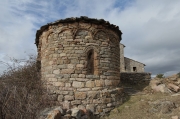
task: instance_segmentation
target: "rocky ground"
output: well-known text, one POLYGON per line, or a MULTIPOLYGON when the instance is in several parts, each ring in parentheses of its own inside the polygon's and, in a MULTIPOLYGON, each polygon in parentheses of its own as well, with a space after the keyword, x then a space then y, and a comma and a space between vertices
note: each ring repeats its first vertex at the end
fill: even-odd
MULTIPOLYGON (((141 83, 131 84, 121 84, 124 88, 124 93, 123 104, 110 112, 109 116, 103 117, 100 118, 103 119, 180 119, 180 79, 178 75, 174 75, 169 77, 163 78, 155 78, 151 80, 149 80, 141 81, 141 83)), ((74 108, 70 110, 63 110, 59 107, 55 107, 52 109, 48 108, 46 109, 40 114, 42 119, 46 118, 47 119, 95 119, 95 118, 91 112, 91 111, 84 109, 74 108)))
POLYGON ((131 85, 125 85, 124 90, 126 95, 124 98, 124 103, 119 107, 113 110, 108 117, 103 117, 106 119, 180 119, 180 79, 178 75, 174 75, 169 77, 163 78, 155 78, 151 80, 148 84, 148 85, 139 84, 131 85))

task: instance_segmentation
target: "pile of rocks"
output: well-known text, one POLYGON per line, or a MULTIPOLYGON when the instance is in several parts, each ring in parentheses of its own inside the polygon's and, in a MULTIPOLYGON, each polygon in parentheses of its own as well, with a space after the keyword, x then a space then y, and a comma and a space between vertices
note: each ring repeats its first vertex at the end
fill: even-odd
POLYGON ((166 78, 155 78, 150 81, 151 90, 152 89, 154 89, 152 90, 156 92, 169 93, 178 93, 180 90, 180 77, 179 79, 178 75, 174 75, 170 76, 166 78))
POLYGON ((39 119, 95 119, 96 117, 94 116, 92 111, 88 109, 78 108, 77 107, 67 110, 61 108, 63 107, 58 106, 54 106, 56 107, 47 108, 42 111, 39 116, 39 119))

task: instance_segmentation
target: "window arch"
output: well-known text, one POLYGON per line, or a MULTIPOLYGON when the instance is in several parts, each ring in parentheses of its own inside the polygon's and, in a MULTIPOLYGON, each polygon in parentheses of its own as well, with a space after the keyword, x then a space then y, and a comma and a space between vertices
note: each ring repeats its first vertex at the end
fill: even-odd
POLYGON ((88 51, 87 54, 87 74, 94 74, 94 50, 92 49, 88 51))
POLYGON ((86 61, 85 64, 85 70, 87 75, 99 75, 99 49, 97 47, 90 45, 91 46, 87 46, 84 50, 84 52, 83 56, 84 56, 86 61))

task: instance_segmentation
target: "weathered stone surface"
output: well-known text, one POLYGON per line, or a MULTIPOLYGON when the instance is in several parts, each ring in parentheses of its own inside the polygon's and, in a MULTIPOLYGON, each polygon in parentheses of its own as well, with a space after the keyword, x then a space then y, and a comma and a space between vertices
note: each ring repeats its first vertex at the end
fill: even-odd
POLYGON ((63 111, 61 107, 55 106, 56 107, 47 108, 43 110, 40 114, 40 117, 38 118, 42 119, 40 118, 51 119, 60 119, 62 114, 63 114, 63 111))
POLYGON ((60 74, 60 70, 54 70, 53 73, 56 74, 60 74))
POLYGON ((120 82, 120 80, 105 80, 105 85, 108 86, 117 86, 120 82))
POLYGON ((61 72, 63 74, 70 74, 74 73, 74 69, 62 69, 61 72))
POLYGON ((85 78, 85 74, 79 74, 79 78, 85 78))
POLYGON ((72 69, 75 68, 74 64, 68 64, 67 67, 68 69, 72 69))
POLYGON ((75 101, 71 101, 72 106, 73 105, 76 105, 81 104, 81 100, 73 100, 75 101))
POLYGON ((81 88, 84 87, 84 82, 73 81, 73 82, 72 86, 77 88, 81 88))
POLYGON ((88 88, 79 88, 81 89, 77 89, 77 91, 81 91, 85 92, 86 91, 90 91, 92 89, 88 88))
POLYGON ((57 80, 57 78, 49 78, 48 81, 56 82, 57 80))
POLYGON ((86 87, 90 87, 90 88, 94 87, 94 81, 87 81, 86 83, 86 87))
POLYGON ((58 95, 58 101, 61 101, 62 102, 64 98, 64 96, 62 95, 58 95))
POLYGON ((76 108, 71 109, 72 113, 71 116, 75 117, 77 119, 81 119, 82 111, 76 107, 76 108))
MULTIPOLYGON (((91 109, 93 113, 97 106, 102 107, 101 111, 96 111, 96 114, 104 115, 103 109, 108 110, 116 104, 121 101, 121 90, 116 90, 117 85, 118 86, 120 74, 119 69, 120 64, 119 60, 119 42, 121 38, 121 33, 117 26, 111 25, 103 20, 91 19, 84 17, 80 18, 71 18, 64 20, 60 20, 54 23, 51 23, 44 26, 39 30, 37 32, 36 44, 38 48, 38 60, 41 64, 41 68, 40 72, 42 76, 42 80, 45 81, 48 88, 48 93, 52 99, 51 101, 58 104, 63 105, 63 109, 69 109, 75 107, 79 105, 84 106, 91 105, 93 109, 91 109), (104 93, 106 89, 108 93, 104 93)), ((81 114, 81 118, 88 118, 90 117, 83 111, 83 117, 81 114)), ((65 116, 61 117, 65 119, 65 116)))
POLYGON ((148 85, 150 78, 151 80, 151 73, 141 72, 121 72, 120 74, 120 78, 122 83, 133 84, 133 85, 138 84, 144 83, 142 84, 147 83, 148 85))
POLYGON ((172 116, 171 119, 179 119, 179 117, 177 116, 172 116))
POLYGON ((75 99, 85 99, 86 97, 86 92, 75 92, 75 99))
POLYGON ((98 94, 98 92, 96 91, 89 91, 87 95, 88 100, 89 99, 93 99, 97 98, 98 94))
POLYGON ((90 105, 86 105, 86 109, 91 111, 93 114, 95 111, 95 106, 92 104, 88 104, 90 105))
POLYGON ((95 86, 98 87, 104 87, 105 85, 104 80, 95 80, 95 86))
POLYGON ((68 101, 73 100, 74 100, 74 96, 72 96, 67 95, 63 97, 65 98, 64 99, 68 101))
POLYGON ((102 98, 102 103, 109 103, 113 100, 111 98, 102 98))
POLYGON ((82 78, 77 78, 74 80, 85 82, 89 80, 90 79, 82 78))
POLYGON ((82 64, 77 64, 76 67, 79 68, 83 68, 85 66, 82 64))
POLYGON ((63 109, 70 109, 71 105, 70 102, 65 100, 63 103, 63 109))
POLYGON ((55 86, 59 86, 64 87, 66 85, 62 82, 54 82, 53 85, 55 86))

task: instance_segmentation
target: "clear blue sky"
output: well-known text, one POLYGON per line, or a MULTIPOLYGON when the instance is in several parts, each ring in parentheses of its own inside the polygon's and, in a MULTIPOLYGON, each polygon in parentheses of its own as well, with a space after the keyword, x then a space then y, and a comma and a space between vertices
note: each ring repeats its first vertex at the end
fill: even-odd
MULTIPOLYGON (((147 72, 151 72, 155 75, 158 73, 170 74, 180 72, 180 32, 179 34, 180 26, 180 0, 0 0, 0 61, 8 62, 10 57, 21 59, 27 58, 27 54, 37 54, 36 49, 34 42, 36 30, 38 30, 41 26, 59 19, 63 19, 69 17, 73 17, 86 16, 99 19, 103 18, 113 24, 118 25, 120 29, 123 33, 121 42, 126 46, 125 51, 125 56, 141 62, 147 65, 145 68, 147 72)), ((0 72, 6 69, 5 65, 0 64, 0 72)))

